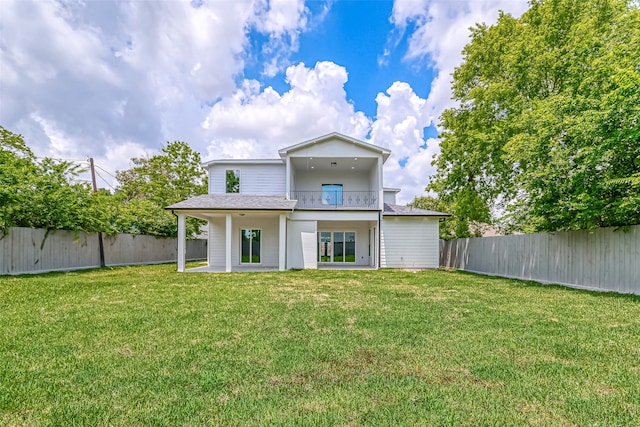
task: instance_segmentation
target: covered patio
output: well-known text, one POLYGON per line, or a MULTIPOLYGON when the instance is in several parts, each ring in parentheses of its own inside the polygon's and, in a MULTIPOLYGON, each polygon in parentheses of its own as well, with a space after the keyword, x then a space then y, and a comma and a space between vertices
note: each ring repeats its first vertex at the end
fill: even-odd
POLYGON ((287 216, 296 205, 296 200, 287 200, 282 196, 248 196, 236 194, 215 195, 210 194, 193 198, 167 207, 177 216, 178 230, 177 272, 186 272, 186 217, 192 217, 208 221, 208 243, 207 266, 194 268, 188 271, 230 272, 235 271, 265 271, 286 270, 286 226, 287 216))

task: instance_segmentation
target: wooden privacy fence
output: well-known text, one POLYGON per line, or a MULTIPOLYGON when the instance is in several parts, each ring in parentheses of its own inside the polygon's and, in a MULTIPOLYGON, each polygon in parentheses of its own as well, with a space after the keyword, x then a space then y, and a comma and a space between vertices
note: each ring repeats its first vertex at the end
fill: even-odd
POLYGON ((440 241, 440 266, 491 275, 530 280, 546 283, 552 283, 585 289, 640 294, 640 226, 633 226, 626 229, 605 228, 599 229, 562 232, 458 239, 449 241, 440 241))
MULTIPOLYGON (((59 230, 46 234, 46 230, 16 227, 11 229, 0 241, 0 274, 15 274, 47 272, 99 267, 100 259, 97 233, 77 233, 59 230)), ((112 266, 159 263, 175 261, 177 252, 177 240, 170 238, 158 238, 153 236, 122 234, 104 237, 104 247, 105 265, 112 266)), ((187 240, 187 259, 205 259, 207 255, 206 240, 187 240)))

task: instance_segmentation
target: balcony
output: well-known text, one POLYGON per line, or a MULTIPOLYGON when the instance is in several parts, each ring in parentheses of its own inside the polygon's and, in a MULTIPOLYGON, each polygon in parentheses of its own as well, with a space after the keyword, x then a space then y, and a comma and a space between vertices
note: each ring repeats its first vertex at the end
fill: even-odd
POLYGON ((336 209, 341 209, 345 210, 352 209, 379 209, 379 193, 374 191, 295 191, 291 193, 291 199, 298 201, 295 209, 321 209, 325 210, 336 209))

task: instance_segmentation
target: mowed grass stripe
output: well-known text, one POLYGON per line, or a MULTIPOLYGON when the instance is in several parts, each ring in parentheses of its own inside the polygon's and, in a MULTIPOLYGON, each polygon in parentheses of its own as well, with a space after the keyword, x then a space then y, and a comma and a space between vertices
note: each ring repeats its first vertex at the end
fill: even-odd
POLYGON ((640 297, 584 291, 449 271, 292 271, 272 273, 177 274, 172 264, 0 278, 0 425, 537 425, 640 425, 640 297))

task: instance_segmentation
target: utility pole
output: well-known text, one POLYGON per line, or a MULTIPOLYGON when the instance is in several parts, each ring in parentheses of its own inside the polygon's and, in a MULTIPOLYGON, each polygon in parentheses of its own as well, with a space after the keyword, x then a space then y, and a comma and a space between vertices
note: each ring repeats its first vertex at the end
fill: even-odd
MULTIPOLYGON (((98 231, 99 252, 100 260, 100 267, 105 267, 104 245, 103 244, 102 232, 98 231)), ((92 181, 92 185, 93 193, 97 193, 97 187, 95 173, 94 159, 89 157, 90 168, 92 181)))

